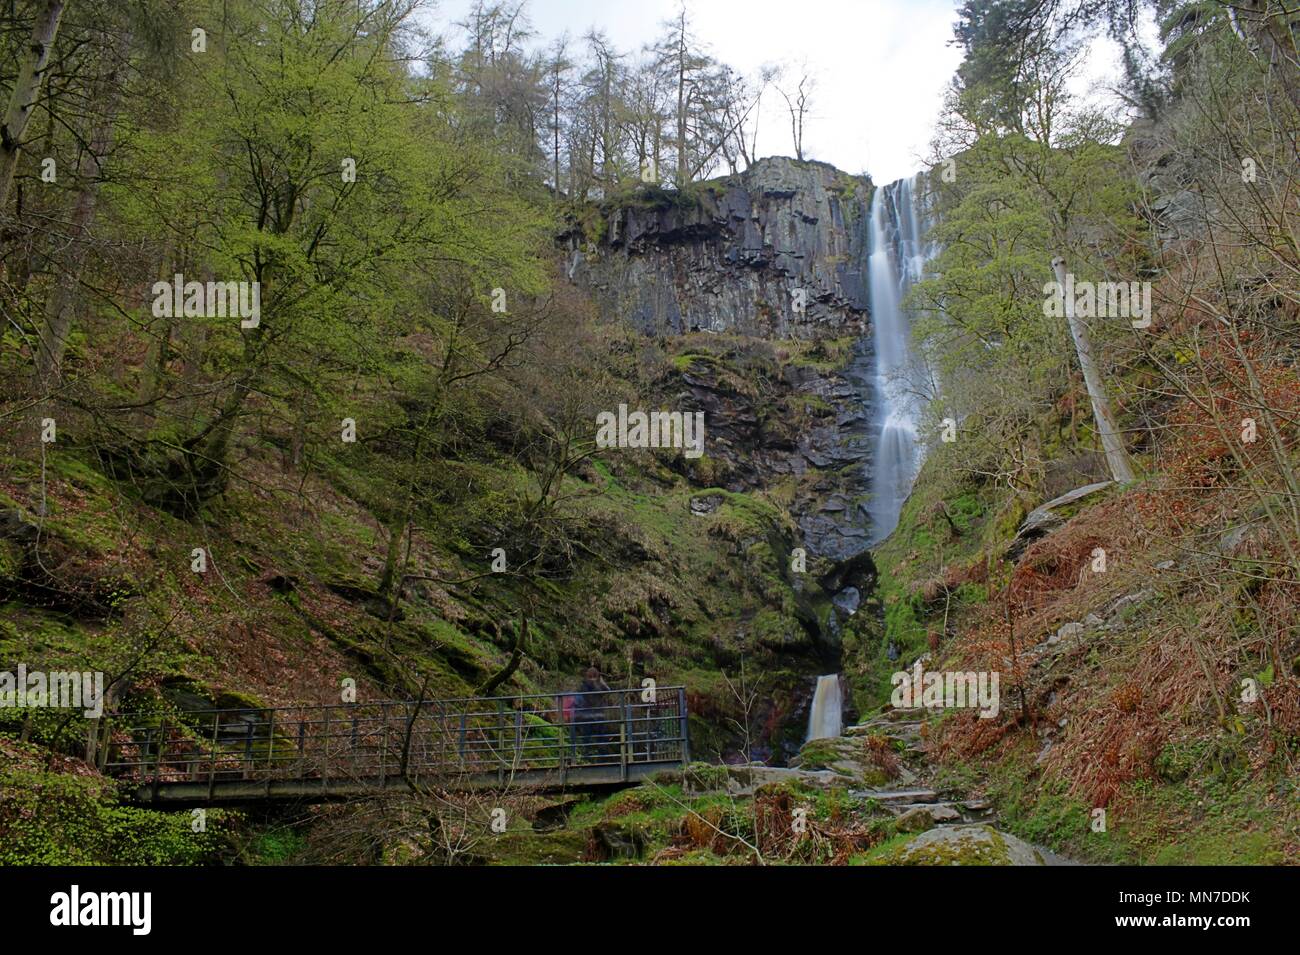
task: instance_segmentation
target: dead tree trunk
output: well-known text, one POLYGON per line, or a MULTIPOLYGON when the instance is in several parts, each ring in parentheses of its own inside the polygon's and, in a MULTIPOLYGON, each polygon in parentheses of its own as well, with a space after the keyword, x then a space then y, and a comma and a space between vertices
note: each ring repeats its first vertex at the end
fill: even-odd
POLYGON ((1076 353, 1090 399, 1095 420, 1109 469, 1114 480, 1123 484, 1132 483, 1135 478, 1130 459, 1115 420, 1114 414, 1104 388, 1086 326, 1076 316, 1072 299, 1066 293, 1066 270, 1064 257, 1056 257, 1052 263, 1065 314, 1075 346, 1076 353))

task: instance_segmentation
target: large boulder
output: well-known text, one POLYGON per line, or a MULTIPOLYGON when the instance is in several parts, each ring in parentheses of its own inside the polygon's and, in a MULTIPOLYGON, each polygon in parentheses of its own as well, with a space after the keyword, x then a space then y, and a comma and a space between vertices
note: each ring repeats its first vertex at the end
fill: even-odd
POLYGON ((1046 865, 1046 860, 1037 849, 1014 836, 1002 832, 988 825, 977 824, 933 828, 919 834, 881 860, 887 864, 900 865, 978 865, 1027 866, 1046 865))

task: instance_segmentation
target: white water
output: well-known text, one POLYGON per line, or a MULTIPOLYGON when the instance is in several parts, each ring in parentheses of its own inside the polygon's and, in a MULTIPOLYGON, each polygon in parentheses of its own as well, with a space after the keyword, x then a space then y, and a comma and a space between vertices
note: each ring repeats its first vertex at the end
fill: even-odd
POLYGON ((819 676, 810 712, 807 740, 837 737, 842 733, 842 701, 839 674, 819 676))
POLYGON ((873 544, 883 540, 897 525, 899 513, 920 467, 921 449, 918 440, 919 402, 911 351, 911 320, 900 304, 913 283, 922 276, 928 251, 923 239, 923 226, 914 196, 914 178, 901 180, 875 190, 872 201, 869 264, 869 285, 876 366, 876 389, 881 425, 873 460, 872 497, 868 506, 873 544))

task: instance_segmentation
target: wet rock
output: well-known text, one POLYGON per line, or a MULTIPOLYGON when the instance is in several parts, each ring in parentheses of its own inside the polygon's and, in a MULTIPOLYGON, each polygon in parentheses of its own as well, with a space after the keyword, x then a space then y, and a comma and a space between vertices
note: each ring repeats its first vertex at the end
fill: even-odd
POLYGON ((1129 608, 1138 606, 1152 599, 1155 595, 1155 590, 1145 589, 1140 591, 1120 597, 1110 605, 1106 613, 1106 622, 1105 626, 1109 629, 1115 629, 1122 626, 1127 612, 1129 608))
POLYGON ((40 527, 26 520, 24 513, 20 508, 0 509, 0 538, 10 540, 20 544, 27 544, 36 540, 40 535, 40 527))
POLYGON ((836 607, 850 617, 856 613, 861 601, 860 591, 853 587, 847 587, 836 594, 833 600, 836 607))
POLYGON ((1195 235, 1200 219, 1200 201, 1195 193, 1184 189, 1157 196, 1152 202, 1151 206, 1162 237, 1171 241, 1195 235))
POLYGON ((721 505, 724 499, 721 495, 704 495, 690 498, 690 511, 693 516, 703 516, 714 513, 721 505))
MULTIPOLYGON (((799 526, 799 544, 809 556, 834 562, 851 560, 868 547, 868 518, 853 502, 865 499, 870 492, 870 433, 865 413, 875 398, 869 372, 872 362, 865 338, 852 347, 845 368, 824 370, 810 365, 788 365, 767 383, 776 389, 789 388, 783 400, 797 403, 801 394, 816 395, 822 411, 812 416, 814 427, 797 426, 782 417, 758 412, 759 399, 734 387, 736 368, 729 368, 727 356, 690 361, 680 376, 689 389, 675 400, 681 407, 705 413, 709 484, 739 493, 772 487, 787 475, 800 476, 789 511, 799 526), (846 420, 846 424, 832 424, 830 408, 846 420), (838 413, 852 409, 856 413, 846 416, 838 413)), ((666 459, 666 466, 693 480, 701 477, 684 457, 666 459)), ((717 502, 702 494, 693 501, 691 513, 703 517, 715 510, 717 502)))
POLYGON ((601 822, 591 829, 587 855, 589 861, 607 861, 615 859, 638 859, 644 854, 646 843, 644 833, 636 825, 607 822, 601 822))
POLYGON ((732 796, 751 796, 757 789, 769 784, 791 782, 815 787, 821 789, 829 789, 845 785, 846 776, 831 769, 802 769, 790 767, 744 766, 731 766, 726 768, 725 790, 732 796))
MULTIPOLYGON (((1052 740, 1047 739, 1042 748, 1035 757, 1035 765, 1042 765, 1045 761, 1053 745, 1052 740)), ((1046 732, 1051 732, 1050 729, 1046 732)))
POLYGON ((1046 642, 1049 645, 1055 645, 1065 640, 1071 639, 1080 636, 1085 632, 1085 628, 1084 624, 1077 622, 1068 622, 1060 627, 1046 642))
POLYGON ((917 806, 908 809, 897 818, 896 825, 900 832, 920 832, 944 822, 952 822, 960 819, 960 813, 950 805, 945 803, 931 805, 917 806))

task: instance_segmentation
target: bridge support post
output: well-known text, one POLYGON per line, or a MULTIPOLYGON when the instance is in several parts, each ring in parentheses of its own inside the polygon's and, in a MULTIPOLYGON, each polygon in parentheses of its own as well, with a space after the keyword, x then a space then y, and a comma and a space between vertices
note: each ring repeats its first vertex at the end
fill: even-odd
POLYGON ((382 731, 380 743, 380 789, 386 788, 386 767, 388 747, 388 708, 386 703, 381 706, 381 721, 382 731))
POLYGON ((157 751, 154 777, 151 794, 151 799, 156 801, 158 793, 158 788, 163 769, 163 764, 166 742, 166 731, 167 727, 165 716, 160 722, 159 744, 157 751))
POLYGON ((565 716, 563 697, 561 696, 555 699, 556 711, 556 720, 560 728, 559 775, 561 789, 567 786, 567 775, 568 759, 572 742, 572 726, 565 716))
POLYGON ((630 719, 628 705, 628 697, 625 692, 622 697, 622 718, 620 726, 620 751, 621 781, 628 782, 629 748, 631 744, 630 719))
POLYGON ((683 766, 689 765, 690 760, 689 737, 689 728, 685 687, 679 687, 677 691, 680 729, 680 750, 681 762, 683 766))
POLYGON ((211 802, 215 791, 215 779, 220 721, 220 712, 214 712, 214 720, 209 757, 210 759, 210 766, 208 792, 208 798, 211 802))
POLYGON ((505 776, 504 761, 502 757, 504 746, 505 722, 505 716, 504 701, 497 700, 497 722, 495 734, 496 744, 495 742, 498 784, 504 789, 506 779, 505 776))
POLYGON ((274 759, 273 755, 275 728, 275 710, 271 709, 269 718, 268 731, 267 773, 266 786, 266 794, 269 799, 271 791, 271 782, 274 776, 274 759))
POLYGON ((246 720, 245 747, 245 778, 255 778, 255 763, 253 755, 253 746, 256 724, 254 720, 246 720))
POLYGON ((329 732, 330 714, 331 707, 327 706, 325 708, 322 736, 323 749, 321 774, 322 778, 321 788, 323 792, 328 791, 329 769, 329 744, 330 736, 329 732))

